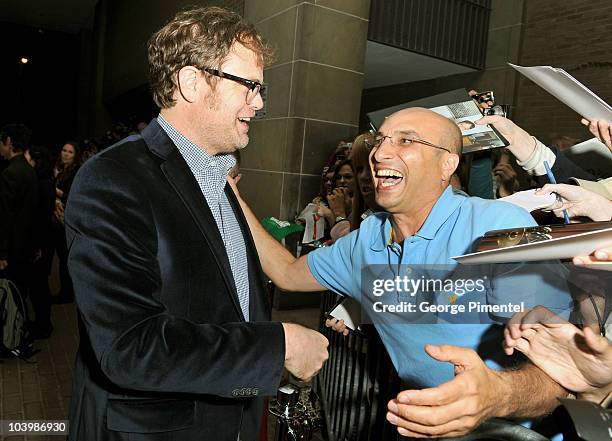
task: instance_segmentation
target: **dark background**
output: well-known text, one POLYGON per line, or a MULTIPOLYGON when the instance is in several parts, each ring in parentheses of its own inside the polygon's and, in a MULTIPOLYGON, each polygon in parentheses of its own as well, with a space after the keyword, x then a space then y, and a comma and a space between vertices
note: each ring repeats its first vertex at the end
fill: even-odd
POLYGON ((2 102, 0 108, 0 125, 16 122, 26 123, 33 131, 33 142, 44 145, 55 151, 67 140, 75 137, 76 128, 80 46, 78 35, 1 22, 0 27, 0 57, 2 64, 0 71, 0 84, 2 84, 2 102), (27 64, 20 63, 21 56, 30 59, 27 64))

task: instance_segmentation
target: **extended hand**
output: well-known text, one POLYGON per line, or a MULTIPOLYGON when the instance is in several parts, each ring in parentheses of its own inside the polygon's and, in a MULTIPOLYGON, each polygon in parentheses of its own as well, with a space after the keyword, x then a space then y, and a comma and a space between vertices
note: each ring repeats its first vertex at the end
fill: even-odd
POLYGON ((582 118, 581 123, 588 127, 589 131, 602 142, 612 151, 612 123, 602 120, 594 120, 590 121, 585 118, 582 118))
POLYGON ((307 381, 317 374, 322 367, 324 362, 328 359, 328 339, 318 332, 296 324, 283 323, 285 334, 286 351, 285 354, 285 368, 296 377, 304 381, 307 381))
POLYGON ((527 160, 531 155, 535 148, 535 142, 528 132, 524 130, 509 119, 498 115, 490 115, 475 121, 476 124, 481 125, 486 125, 491 124, 507 139, 510 144, 507 148, 518 160, 523 161, 527 160))
POLYGON ((335 331, 339 333, 342 333, 346 337, 349 333, 349 329, 346 325, 344 321, 345 320, 334 318, 330 318, 325 321, 325 326, 329 328, 331 328, 335 331))
POLYGON ((559 217, 563 217, 562 210, 567 210, 570 217, 586 216, 595 221, 600 221, 609 220, 612 216, 612 202, 600 195, 576 185, 560 184, 546 184, 535 193, 538 194, 546 194, 555 193, 562 197, 562 203, 557 203, 551 207, 554 213, 559 217))
POLYGON ((504 333, 504 348, 507 354, 511 355, 515 349, 526 355, 532 362, 563 387, 577 393, 589 393, 612 383, 612 344, 604 337, 595 334, 591 329, 586 327, 582 330, 560 318, 546 308, 539 306, 532 310, 528 310, 515 314, 507 324, 504 333))
POLYGON ((228 176, 227 179, 227 181, 237 198, 240 198, 240 193, 237 186, 239 179, 236 179, 230 176, 228 176))
POLYGON ((574 264, 580 266, 584 266, 593 269, 605 270, 612 271, 612 246, 607 248, 600 248, 590 255, 586 256, 576 256, 572 259, 574 264))
POLYGON ((455 379, 436 387, 419 390, 408 390, 400 392, 395 400, 391 400, 388 404, 387 420, 398 427, 398 431, 401 435, 421 438, 426 437, 440 437, 461 436, 471 431, 487 418, 498 415, 496 406, 503 394, 500 388, 501 378, 498 373, 488 368, 476 352, 471 349, 447 345, 438 346, 428 345, 424 348, 429 355, 436 360, 450 362, 455 365, 455 379))

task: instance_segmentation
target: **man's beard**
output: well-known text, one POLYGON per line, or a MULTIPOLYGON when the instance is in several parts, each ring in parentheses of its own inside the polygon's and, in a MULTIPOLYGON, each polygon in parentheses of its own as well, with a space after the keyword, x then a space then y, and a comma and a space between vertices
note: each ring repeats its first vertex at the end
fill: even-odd
MULTIPOLYGON (((245 140, 238 134, 236 125, 238 120, 236 116, 236 118, 233 125, 229 131, 221 126, 213 127, 211 131, 215 135, 213 136, 216 154, 230 154, 237 150, 244 149, 248 144, 249 138, 247 134, 245 140)), ((216 91, 207 98, 206 105, 210 112, 224 112, 222 107, 216 91)))

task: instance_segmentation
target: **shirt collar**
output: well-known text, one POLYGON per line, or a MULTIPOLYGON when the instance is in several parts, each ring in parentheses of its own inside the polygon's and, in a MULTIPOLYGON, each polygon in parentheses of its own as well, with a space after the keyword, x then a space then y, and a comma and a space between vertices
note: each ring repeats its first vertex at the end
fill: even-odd
POLYGON ((375 234, 372 235, 372 240, 370 246, 373 251, 383 251, 386 247, 392 243, 392 229, 391 214, 384 212, 380 212, 372 215, 382 220, 382 224, 380 230, 375 234))
POLYGON ((193 173, 205 173, 207 169, 212 169, 215 175, 225 181, 228 171, 236 164, 236 160, 234 156, 230 154, 210 155, 202 148, 199 147, 181 133, 159 114, 157 120, 159 124, 177 147, 189 166, 193 173))
POLYGON ((416 235, 429 240, 433 239, 437 232, 453 213, 463 202, 465 200, 466 194, 460 191, 455 190, 452 186, 449 185, 440 196, 428 216, 424 224, 416 234, 416 235))
MULTIPOLYGON (((429 240, 433 239, 437 232, 453 213, 463 202, 467 195, 461 191, 455 190, 449 185, 440 196, 434 205, 421 229, 414 235, 429 240)), ((383 216, 381 228, 378 234, 373 235, 370 246, 373 251, 381 251, 393 243, 392 232, 392 222, 390 213, 377 213, 376 217, 383 216)))

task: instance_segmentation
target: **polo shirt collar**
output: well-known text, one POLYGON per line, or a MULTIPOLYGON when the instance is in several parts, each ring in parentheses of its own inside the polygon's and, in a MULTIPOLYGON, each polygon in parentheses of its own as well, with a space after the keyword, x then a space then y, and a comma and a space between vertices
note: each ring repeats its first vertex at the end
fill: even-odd
POLYGON ((380 218, 382 222, 380 230, 375 234, 372 235, 372 239, 370 244, 370 248, 374 251, 383 251, 386 247, 392 243, 392 229, 391 214, 384 212, 378 212, 380 213, 375 213, 372 217, 380 218))
POLYGON ((465 194, 459 191, 456 191, 453 187, 449 185, 440 196, 429 214, 424 224, 416 234, 416 235, 429 240, 433 239, 437 232, 459 206, 463 203, 465 194))
MULTIPOLYGON (((421 229, 414 235, 429 240, 433 239, 437 232, 464 200, 465 193, 455 190, 449 185, 440 196, 434 205, 421 229)), ((393 243, 392 236, 392 222, 390 213, 376 213, 377 217, 383 217, 380 230, 377 234, 373 235, 370 247, 373 251, 382 251, 389 245, 393 243)))

